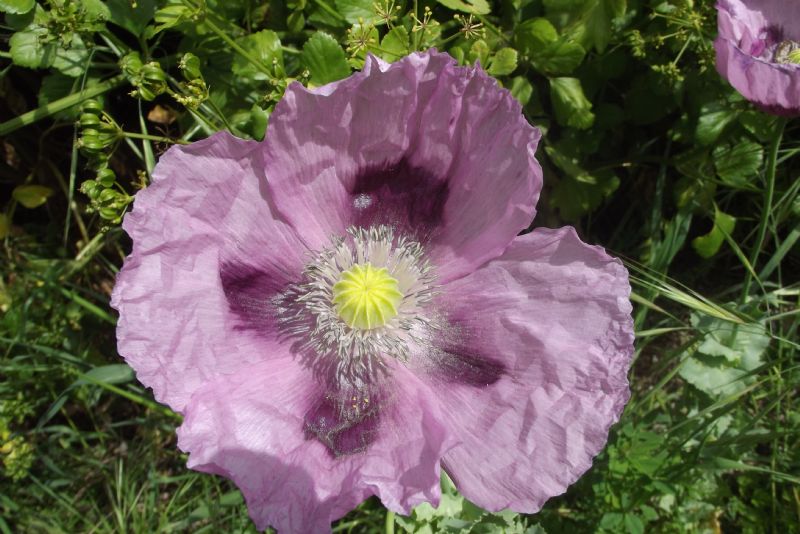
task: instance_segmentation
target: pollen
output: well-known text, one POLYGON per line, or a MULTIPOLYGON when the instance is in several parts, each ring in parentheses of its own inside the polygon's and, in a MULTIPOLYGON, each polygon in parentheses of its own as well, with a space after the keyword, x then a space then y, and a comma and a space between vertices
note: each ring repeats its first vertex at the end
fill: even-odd
POLYGON ((355 264, 351 269, 341 273, 339 281, 333 285, 333 296, 332 301, 340 318, 351 328, 363 330, 370 330, 384 326, 398 314, 398 307, 403 297, 397 279, 393 278, 386 268, 376 268, 369 263, 355 264))

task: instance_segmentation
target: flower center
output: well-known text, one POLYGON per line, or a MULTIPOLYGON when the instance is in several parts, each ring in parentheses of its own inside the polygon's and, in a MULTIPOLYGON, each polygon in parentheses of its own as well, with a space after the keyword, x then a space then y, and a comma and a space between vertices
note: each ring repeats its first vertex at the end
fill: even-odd
POLYGON ((368 262, 354 265, 350 269, 342 272, 339 281, 334 284, 332 290, 333 296, 332 301, 340 318, 351 328, 363 330, 368 330, 384 326, 398 314, 398 306, 403 298, 403 294, 399 289, 399 281, 392 277, 386 268, 375 268, 368 262))
POLYGON ((776 63, 791 64, 800 64, 800 43, 790 40, 786 40, 778 44, 774 56, 774 60, 776 63))

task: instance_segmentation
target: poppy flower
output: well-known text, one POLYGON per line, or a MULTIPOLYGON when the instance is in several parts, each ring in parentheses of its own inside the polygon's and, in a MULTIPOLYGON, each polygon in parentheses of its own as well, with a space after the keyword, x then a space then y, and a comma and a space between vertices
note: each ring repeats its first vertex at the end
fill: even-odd
POLYGON ((735 89, 765 112, 785 116, 800 116, 800 2, 781 0, 720 0, 717 4, 719 34, 715 42, 717 68, 720 74, 731 83, 735 89))
POLYGON ((275 108, 264 143, 241 140, 224 133, 166 152, 123 223, 134 245, 119 274, 111 303, 119 311, 118 350, 158 399, 185 416, 177 436, 190 468, 227 477, 239 485, 257 528, 274 527, 280 532, 321 532, 369 496, 377 495, 387 508, 405 514, 422 502, 438 503, 440 469, 444 469, 466 497, 488 510, 537 511, 549 497, 560 493, 590 467, 629 396, 627 377, 633 342, 627 271, 601 248, 582 243, 572 228, 540 229, 519 237, 533 219, 543 176, 534 155, 541 134, 526 122, 515 99, 480 68, 462 68, 449 55, 433 52, 413 54, 391 65, 369 56, 362 72, 312 91, 294 83, 275 108))

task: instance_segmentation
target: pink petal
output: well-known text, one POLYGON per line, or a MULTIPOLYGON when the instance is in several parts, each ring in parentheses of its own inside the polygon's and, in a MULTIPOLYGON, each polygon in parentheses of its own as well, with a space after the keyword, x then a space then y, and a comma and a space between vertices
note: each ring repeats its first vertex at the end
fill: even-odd
POLYGON ((765 47, 775 47, 775 35, 779 34, 781 39, 800 41, 800 2, 789 2, 782 0, 722 0, 717 3, 719 34, 715 42, 717 71, 740 93, 763 110, 777 115, 792 116, 800 115, 800 65, 775 63, 770 56, 774 53, 770 49, 764 53, 765 47))
POLYGON ((304 248, 289 227, 275 218, 263 192, 264 180, 257 177, 260 170, 258 144, 221 133, 189 146, 174 147, 162 156, 154 172, 152 185, 137 194, 133 210, 125 218, 123 226, 133 241, 133 250, 119 274, 112 297, 112 305, 120 314, 117 330, 119 352, 136 371, 140 381, 153 389, 156 398, 180 412, 196 388, 221 373, 230 373, 249 363, 268 358, 275 348, 275 341, 237 333, 238 319, 226 297, 220 271, 246 270, 247 265, 255 265, 275 285, 285 284, 290 274, 297 274, 301 268, 304 248))
POLYGON ((604 447, 610 425, 616 422, 629 396, 627 374, 633 351, 633 330, 627 273, 620 262, 608 256, 601 248, 584 245, 571 227, 558 230, 540 229, 514 240, 504 254, 473 273, 445 286, 443 301, 453 328, 450 338, 439 341, 448 351, 448 372, 430 375, 443 412, 450 414, 444 423, 461 443, 445 455, 443 465, 461 492, 476 504, 493 511, 506 508, 527 513, 537 512, 548 498, 560 494, 591 466, 593 457, 604 447))
POLYGON ((260 530, 272 525, 280 533, 330 532, 330 523, 344 515, 369 496, 376 494, 389 509, 407 514, 413 506, 425 501, 439 502, 439 460, 451 443, 446 443, 441 421, 442 417, 430 403, 426 389, 407 371, 400 367, 393 370, 393 376, 403 387, 391 388, 392 401, 383 408, 376 438, 364 452, 336 457, 317 439, 304 432, 305 419, 323 395, 311 371, 303 368, 288 356, 255 364, 234 374, 222 376, 197 392, 187 406, 185 421, 178 431, 179 447, 190 454, 188 465, 193 469, 225 476, 233 480, 244 494, 251 517, 260 530))
POLYGON ((535 214, 534 206, 541 188, 541 170, 533 155, 541 134, 524 120, 519 103, 479 68, 458 68, 451 56, 434 52, 413 54, 391 65, 369 58, 364 72, 312 92, 297 84, 290 86, 272 116, 265 146, 266 175, 278 210, 303 235, 311 249, 324 248, 331 234, 342 234, 348 226, 393 225, 425 242, 443 280, 458 278, 501 253, 516 234, 525 229, 535 214))

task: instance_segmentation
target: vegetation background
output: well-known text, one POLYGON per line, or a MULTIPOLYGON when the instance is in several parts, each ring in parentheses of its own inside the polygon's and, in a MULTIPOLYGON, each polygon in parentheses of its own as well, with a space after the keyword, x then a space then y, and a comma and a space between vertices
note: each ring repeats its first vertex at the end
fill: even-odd
POLYGON ((523 104, 526 117, 545 133, 538 155, 545 171, 545 189, 534 226, 575 225, 584 238, 624 258, 632 273, 637 341, 630 404, 591 471, 537 515, 489 514, 461 498, 446 479, 441 507, 419 506, 409 518, 389 514, 372 498, 335 525, 336 532, 699 532, 798 532, 800 521, 800 361, 797 341, 800 216, 800 124, 760 113, 729 87, 714 70, 715 11, 711 2, 686 0, 47 0, 0 0, 0 97, 0 384, 0 532, 253 532, 241 496, 227 480, 188 471, 174 441, 178 415, 155 403, 115 352, 114 314, 107 305, 114 277, 131 243, 118 226, 136 191, 145 186, 158 156, 172 144, 191 142, 223 128, 243 137, 263 139, 273 107, 291 81, 317 86, 348 76, 370 52, 391 61, 415 50, 438 47, 465 64, 481 64, 523 104))

